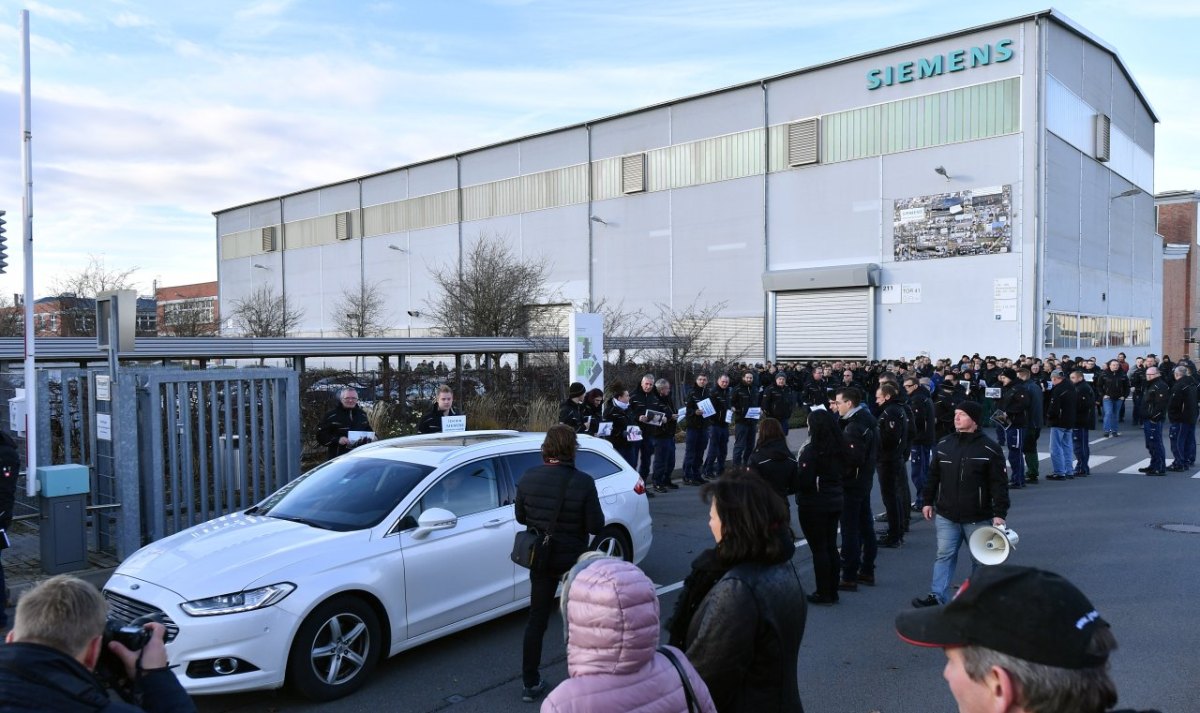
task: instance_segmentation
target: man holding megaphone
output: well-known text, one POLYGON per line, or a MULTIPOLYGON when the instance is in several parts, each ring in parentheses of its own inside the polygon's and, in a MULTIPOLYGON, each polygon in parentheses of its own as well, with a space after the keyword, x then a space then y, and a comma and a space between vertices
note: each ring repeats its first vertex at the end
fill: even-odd
MULTIPOLYGON (((963 401, 955 406, 954 421, 956 432, 945 437, 937 444, 936 461, 930 469, 923 494, 923 515, 926 520, 934 520, 937 538, 937 554, 934 562, 930 594, 912 599, 913 607, 927 607, 946 603, 950 598, 950 588, 957 562, 959 549, 977 529, 988 527, 1004 528, 1009 505, 1008 484, 1005 459, 1000 446, 981 432, 982 407, 974 401, 963 401)), ((973 570, 981 563, 972 556, 973 570)))

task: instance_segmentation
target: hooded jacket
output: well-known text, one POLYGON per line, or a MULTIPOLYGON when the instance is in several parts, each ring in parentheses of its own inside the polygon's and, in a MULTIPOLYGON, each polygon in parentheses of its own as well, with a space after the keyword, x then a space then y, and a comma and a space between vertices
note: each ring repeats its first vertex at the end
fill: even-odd
MULTIPOLYGON (((634 565, 615 559, 602 559, 593 562, 578 572, 566 591, 567 661, 568 678, 551 692, 541 706, 542 713, 621 713, 637 711, 647 713, 688 713, 686 698, 680 673, 664 655, 656 652, 659 639, 659 601, 653 583, 634 565)), ((702 679, 681 651, 673 649, 674 654, 686 673, 703 712, 716 713, 716 708, 702 679)))

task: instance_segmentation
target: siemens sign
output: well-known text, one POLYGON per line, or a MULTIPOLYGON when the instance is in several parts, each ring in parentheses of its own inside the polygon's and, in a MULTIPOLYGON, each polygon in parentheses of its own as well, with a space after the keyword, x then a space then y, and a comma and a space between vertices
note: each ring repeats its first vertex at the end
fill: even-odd
POLYGON ((929 58, 901 62, 895 65, 869 70, 866 76, 868 90, 874 90, 884 86, 905 83, 940 75, 949 72, 956 72, 989 64, 1009 61, 1014 55, 1012 39, 1003 39, 993 44, 956 50, 929 58))

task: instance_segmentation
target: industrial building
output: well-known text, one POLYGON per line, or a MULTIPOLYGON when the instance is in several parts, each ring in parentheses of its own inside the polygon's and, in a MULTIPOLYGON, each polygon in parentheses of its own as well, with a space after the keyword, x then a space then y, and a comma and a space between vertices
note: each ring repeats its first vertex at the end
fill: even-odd
POLYGON ((299 336, 337 336, 332 312, 343 290, 378 283, 391 299, 394 336, 425 336, 431 325, 421 317, 432 288, 428 266, 453 264, 479 238, 508 240, 520 255, 548 259, 555 294, 548 302, 583 309, 600 301, 653 311, 655 305, 721 305, 712 342, 752 359, 958 355, 963 353, 1108 355, 1158 350, 1162 300, 1162 240, 1156 235, 1153 175, 1156 115, 1116 51, 1055 10, 1047 10, 831 62, 216 212, 219 300, 225 306, 268 284, 305 313, 299 336))

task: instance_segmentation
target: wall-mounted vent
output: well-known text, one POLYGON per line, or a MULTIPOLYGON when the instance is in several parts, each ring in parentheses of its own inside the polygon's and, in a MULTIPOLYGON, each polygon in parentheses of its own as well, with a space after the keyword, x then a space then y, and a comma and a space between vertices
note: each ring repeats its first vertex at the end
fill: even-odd
POLYGON ((1095 118, 1095 155, 1097 160, 1103 162, 1108 162, 1110 159, 1110 117, 1099 113, 1095 118))
POLYGON ((353 236, 351 212, 342 212, 335 215, 335 238, 340 241, 351 239, 353 236))
POLYGON ((789 166, 793 167, 818 163, 819 157, 819 118, 814 118, 788 124, 788 142, 787 153, 789 166))
POLYGON ((261 229, 261 244, 263 252, 272 252, 277 250, 276 231, 276 226, 266 227, 261 229))
POLYGON ((647 156, 643 153, 622 157, 621 162, 622 192, 626 194, 646 191, 645 173, 647 156))

